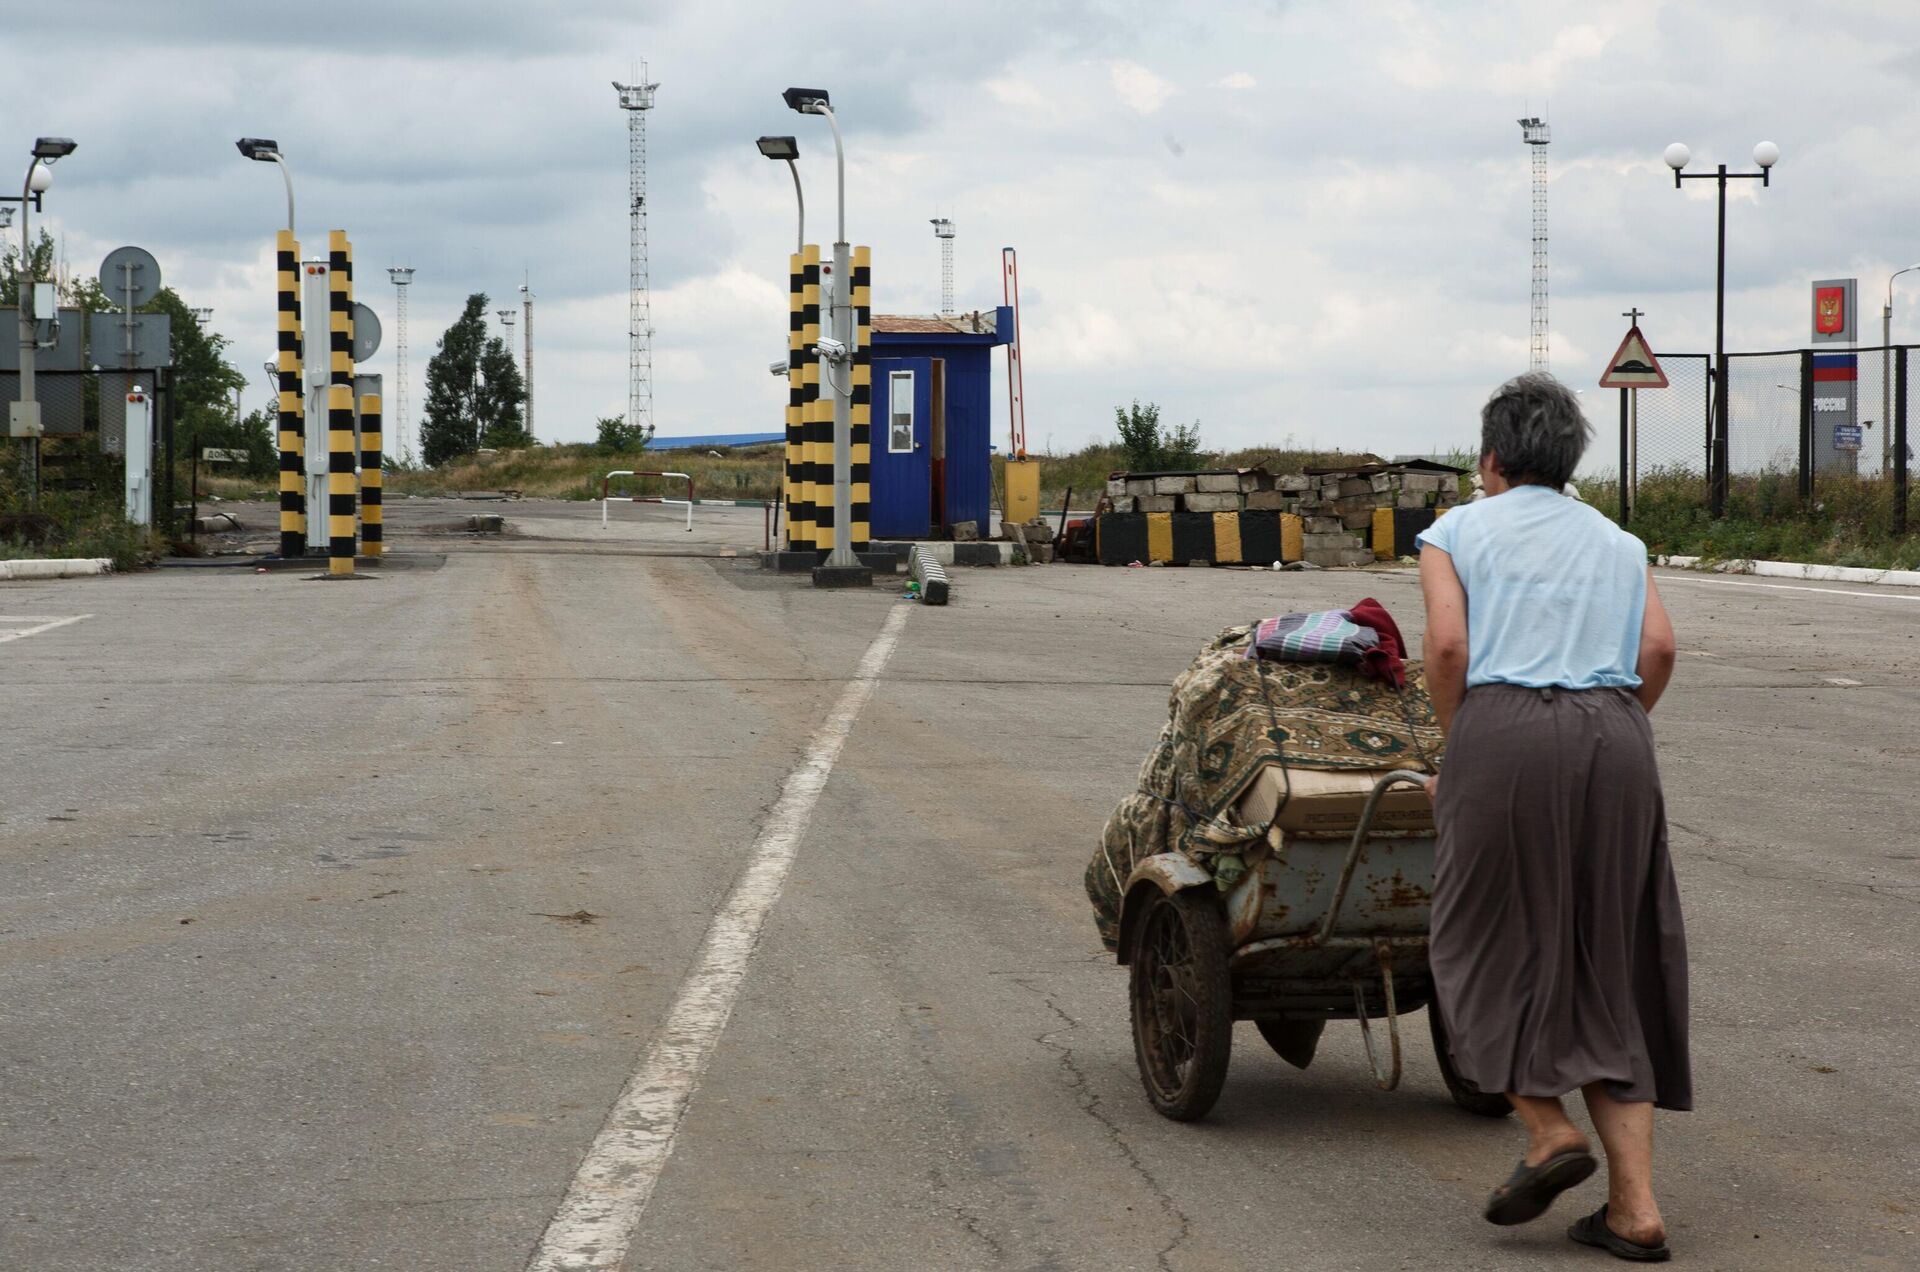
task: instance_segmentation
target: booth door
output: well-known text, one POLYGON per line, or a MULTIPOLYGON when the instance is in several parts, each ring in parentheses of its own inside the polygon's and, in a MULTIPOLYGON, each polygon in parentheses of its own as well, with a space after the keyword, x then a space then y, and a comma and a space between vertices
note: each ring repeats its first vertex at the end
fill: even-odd
POLYGON ((931 488, 932 360, 927 358, 875 358, 872 364, 875 423, 872 435, 872 496, 871 535, 876 539, 927 539, 931 529, 931 488))

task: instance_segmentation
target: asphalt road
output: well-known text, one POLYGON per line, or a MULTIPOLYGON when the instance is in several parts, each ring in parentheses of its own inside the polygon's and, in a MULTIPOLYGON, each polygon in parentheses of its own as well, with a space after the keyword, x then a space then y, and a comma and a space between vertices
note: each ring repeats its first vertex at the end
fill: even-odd
MULTIPOLYGON (((0 842, 0 1268, 520 1271, 624 1086, 646 1055, 785 783, 899 600, 894 589, 826 594, 752 569, 758 511, 699 509, 693 537, 655 508, 601 538, 574 507, 417 504, 396 515, 396 564, 352 584, 221 566, 0 588, 0 630, 78 618, 0 645, 0 718, 7 722, 0 842), (424 531, 438 519, 497 510, 537 534, 499 540, 424 531)), ((1604 1264, 1562 1237, 1564 1223, 1602 1198, 1596 1181, 1534 1226, 1494 1230, 1477 1210, 1519 1151, 1518 1130, 1452 1109, 1415 1018, 1402 1089, 1372 1090, 1355 1025, 1333 1025, 1312 1070, 1286 1068, 1242 1025, 1225 1095, 1207 1122, 1176 1126, 1149 1111, 1134 1071, 1121 971, 1101 951, 1079 877, 1164 716, 1168 681, 1221 625, 1378 595, 1416 640, 1421 612, 1413 576, 1057 567, 960 572, 952 607, 913 610, 834 763, 635 1235, 628 1267, 670 1269, 1513 1269, 1604 1264)), ((1894 592, 1675 575, 1662 580, 1685 653, 1656 724, 1691 940, 1698 1112, 1661 1116, 1659 1182, 1679 1258, 1700 1269, 1906 1269, 1920 1264, 1920 788, 1920 599, 1894 592)))

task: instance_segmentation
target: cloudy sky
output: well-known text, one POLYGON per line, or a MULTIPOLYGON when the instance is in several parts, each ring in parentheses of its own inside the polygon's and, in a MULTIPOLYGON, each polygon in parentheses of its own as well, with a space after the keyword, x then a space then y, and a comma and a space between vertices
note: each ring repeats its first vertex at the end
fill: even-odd
MULTIPOLYGON (((388 264, 417 267, 410 312, 415 414, 427 355, 472 290, 509 304, 527 279, 536 297, 537 432, 546 440, 589 438, 595 417, 625 409, 626 125, 610 85, 644 59, 661 89, 648 126, 657 422, 661 434, 777 430, 785 391, 764 369, 782 351, 793 200, 787 174, 752 147, 765 131, 799 136, 815 239, 831 238, 831 143, 823 121, 786 113, 778 94, 789 83, 830 88, 848 137, 849 237, 872 246, 878 312, 931 312, 939 301, 935 214, 957 222, 957 292, 962 308, 999 303, 999 248, 1020 249, 1030 445, 1066 450, 1110 434, 1115 404, 1150 399, 1218 447, 1297 443, 1400 452, 1470 442, 1479 400, 1528 357, 1529 175, 1516 117, 1551 116, 1552 369, 1591 387, 1635 304, 1657 351, 1711 349, 1714 222, 1711 183, 1676 192, 1659 154, 1674 139, 1690 143, 1699 164, 1739 163, 1765 138, 1783 150, 1772 189, 1741 182, 1729 209, 1729 348, 1781 348, 1805 343, 1810 278, 1858 275, 1861 319, 1877 319, 1889 271, 1920 259, 1920 175, 1903 146, 1920 134, 1920 8, 1905 0, 1856 0, 1840 23, 1789 0, 1433 3, 1312 0, 1177 4, 1058 0, 933 5, 844 0, 799 30, 794 5, 723 0, 387 0, 312 6, 241 0, 66 0, 8 7, 0 26, 14 146, 23 159, 35 133, 71 135, 81 148, 58 167, 47 205, 72 267, 89 273, 112 246, 140 243, 254 369, 272 350, 272 235, 285 213, 277 174, 235 154, 239 135, 276 137, 294 166, 303 246, 340 227, 354 238, 360 297, 391 319, 388 264)), ((1896 337, 1920 338, 1920 283, 1897 302, 1896 337)), ((392 375, 392 333, 374 368, 392 375)))

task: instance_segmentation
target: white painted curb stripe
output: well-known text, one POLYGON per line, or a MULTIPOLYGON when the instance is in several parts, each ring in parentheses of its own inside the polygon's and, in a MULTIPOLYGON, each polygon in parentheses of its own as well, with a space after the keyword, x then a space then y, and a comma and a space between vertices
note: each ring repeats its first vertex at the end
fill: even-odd
POLYGON ((29 560, 0 560, 0 580, 21 580, 62 578, 105 574, 111 570, 111 558, 75 558, 71 559, 29 560))
POLYGON ((1765 583, 1723 578, 1696 578, 1680 576, 1662 576, 1662 585, 1669 582, 1702 585, 1728 586, 1737 588, 1797 591, 1829 596, 1845 596, 1879 600, 1920 603, 1920 596, 1888 592, 1869 592, 1789 584, 1765 583))
MULTIPOLYGON (((1920 587, 1920 571, 1843 567, 1803 563, 1760 560, 1734 560, 1723 563, 1723 572, 1809 581, 1840 582, 1884 586, 1920 587)), ((1702 570, 1702 558, 1695 556, 1661 556, 1655 564, 1676 569, 1702 570)))
POLYGON ((589 1149, 527 1267, 528 1272, 614 1272, 621 1267, 649 1198, 672 1152, 678 1127, 730 1016, 764 923, 778 900, 814 808, 846 740, 891 655, 911 607, 895 605, 836 704, 810 740, 801 763, 789 775, 756 840, 746 866, 709 927, 690 973, 638 1070, 625 1086, 589 1149))

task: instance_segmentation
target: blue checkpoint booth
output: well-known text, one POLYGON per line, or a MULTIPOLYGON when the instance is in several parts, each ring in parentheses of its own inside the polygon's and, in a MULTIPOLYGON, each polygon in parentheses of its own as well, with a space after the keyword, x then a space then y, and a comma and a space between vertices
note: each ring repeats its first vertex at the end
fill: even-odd
POLYGON ((871 535, 876 540, 912 540, 942 536, 955 522, 974 521, 986 536, 991 502, 992 350, 1011 341, 1013 326, 1011 306, 941 317, 876 315, 872 319, 871 535))

